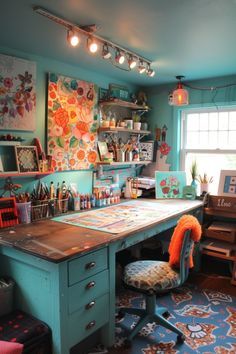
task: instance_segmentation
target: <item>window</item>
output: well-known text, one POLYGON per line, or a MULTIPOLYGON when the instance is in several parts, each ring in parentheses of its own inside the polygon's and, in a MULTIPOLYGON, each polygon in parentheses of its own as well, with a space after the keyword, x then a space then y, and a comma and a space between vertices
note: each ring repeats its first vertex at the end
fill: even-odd
POLYGON ((206 173, 208 177, 213 177, 213 182, 210 186, 210 191, 213 195, 217 193, 220 173, 221 169, 229 170, 231 169, 236 170, 236 107, 228 109, 224 107, 220 109, 210 108, 212 109, 201 108, 203 109, 187 110, 183 111, 182 115, 181 154, 181 169, 186 170, 188 185, 191 181, 190 169, 194 160, 196 160, 198 169, 198 174, 202 175, 206 173))

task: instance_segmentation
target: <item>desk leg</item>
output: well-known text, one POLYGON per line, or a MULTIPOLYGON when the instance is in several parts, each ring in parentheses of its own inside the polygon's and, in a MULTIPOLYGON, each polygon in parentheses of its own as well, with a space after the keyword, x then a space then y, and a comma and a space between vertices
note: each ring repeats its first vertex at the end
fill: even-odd
POLYGON ((115 283, 116 275, 116 261, 114 244, 112 244, 108 247, 109 253, 108 257, 109 261, 109 283, 110 287, 109 298, 109 320, 108 324, 103 327, 102 332, 102 341, 105 346, 109 347, 113 345, 115 341, 115 321, 116 299, 115 283))

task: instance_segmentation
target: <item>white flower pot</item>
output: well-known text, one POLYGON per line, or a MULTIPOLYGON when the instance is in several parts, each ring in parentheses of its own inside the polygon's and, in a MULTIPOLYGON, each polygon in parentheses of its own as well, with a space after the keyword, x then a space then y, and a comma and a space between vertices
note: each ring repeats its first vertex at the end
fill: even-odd
POLYGON ((141 128, 141 122, 134 122, 133 124, 134 130, 140 130, 141 128))

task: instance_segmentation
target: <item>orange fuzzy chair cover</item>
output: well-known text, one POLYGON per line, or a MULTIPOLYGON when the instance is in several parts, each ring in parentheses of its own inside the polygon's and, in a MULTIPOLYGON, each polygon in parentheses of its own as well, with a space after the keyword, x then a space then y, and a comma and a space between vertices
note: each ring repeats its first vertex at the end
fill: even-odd
MULTIPOLYGON (((173 267, 178 267, 180 263, 180 256, 182 244, 185 233, 186 230, 191 229, 191 237, 194 242, 198 242, 200 240, 202 232, 201 226, 196 217, 195 217, 191 215, 183 215, 179 220, 176 227, 175 228, 169 245, 169 249, 168 249, 170 257, 169 258, 169 265, 173 267)), ((190 262, 189 267, 192 268, 193 266, 193 258, 191 253, 190 258, 190 262)))

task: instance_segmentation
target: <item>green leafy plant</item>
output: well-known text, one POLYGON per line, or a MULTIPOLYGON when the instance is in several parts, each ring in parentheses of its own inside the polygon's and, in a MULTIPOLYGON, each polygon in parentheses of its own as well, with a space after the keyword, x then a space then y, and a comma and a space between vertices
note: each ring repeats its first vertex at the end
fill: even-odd
POLYGON ((190 170, 191 176, 193 181, 194 180, 197 178, 197 163, 195 159, 192 163, 190 170))
POLYGON ((141 117, 136 113, 135 114, 134 113, 132 117, 133 121, 134 122, 140 122, 141 121, 141 117))

